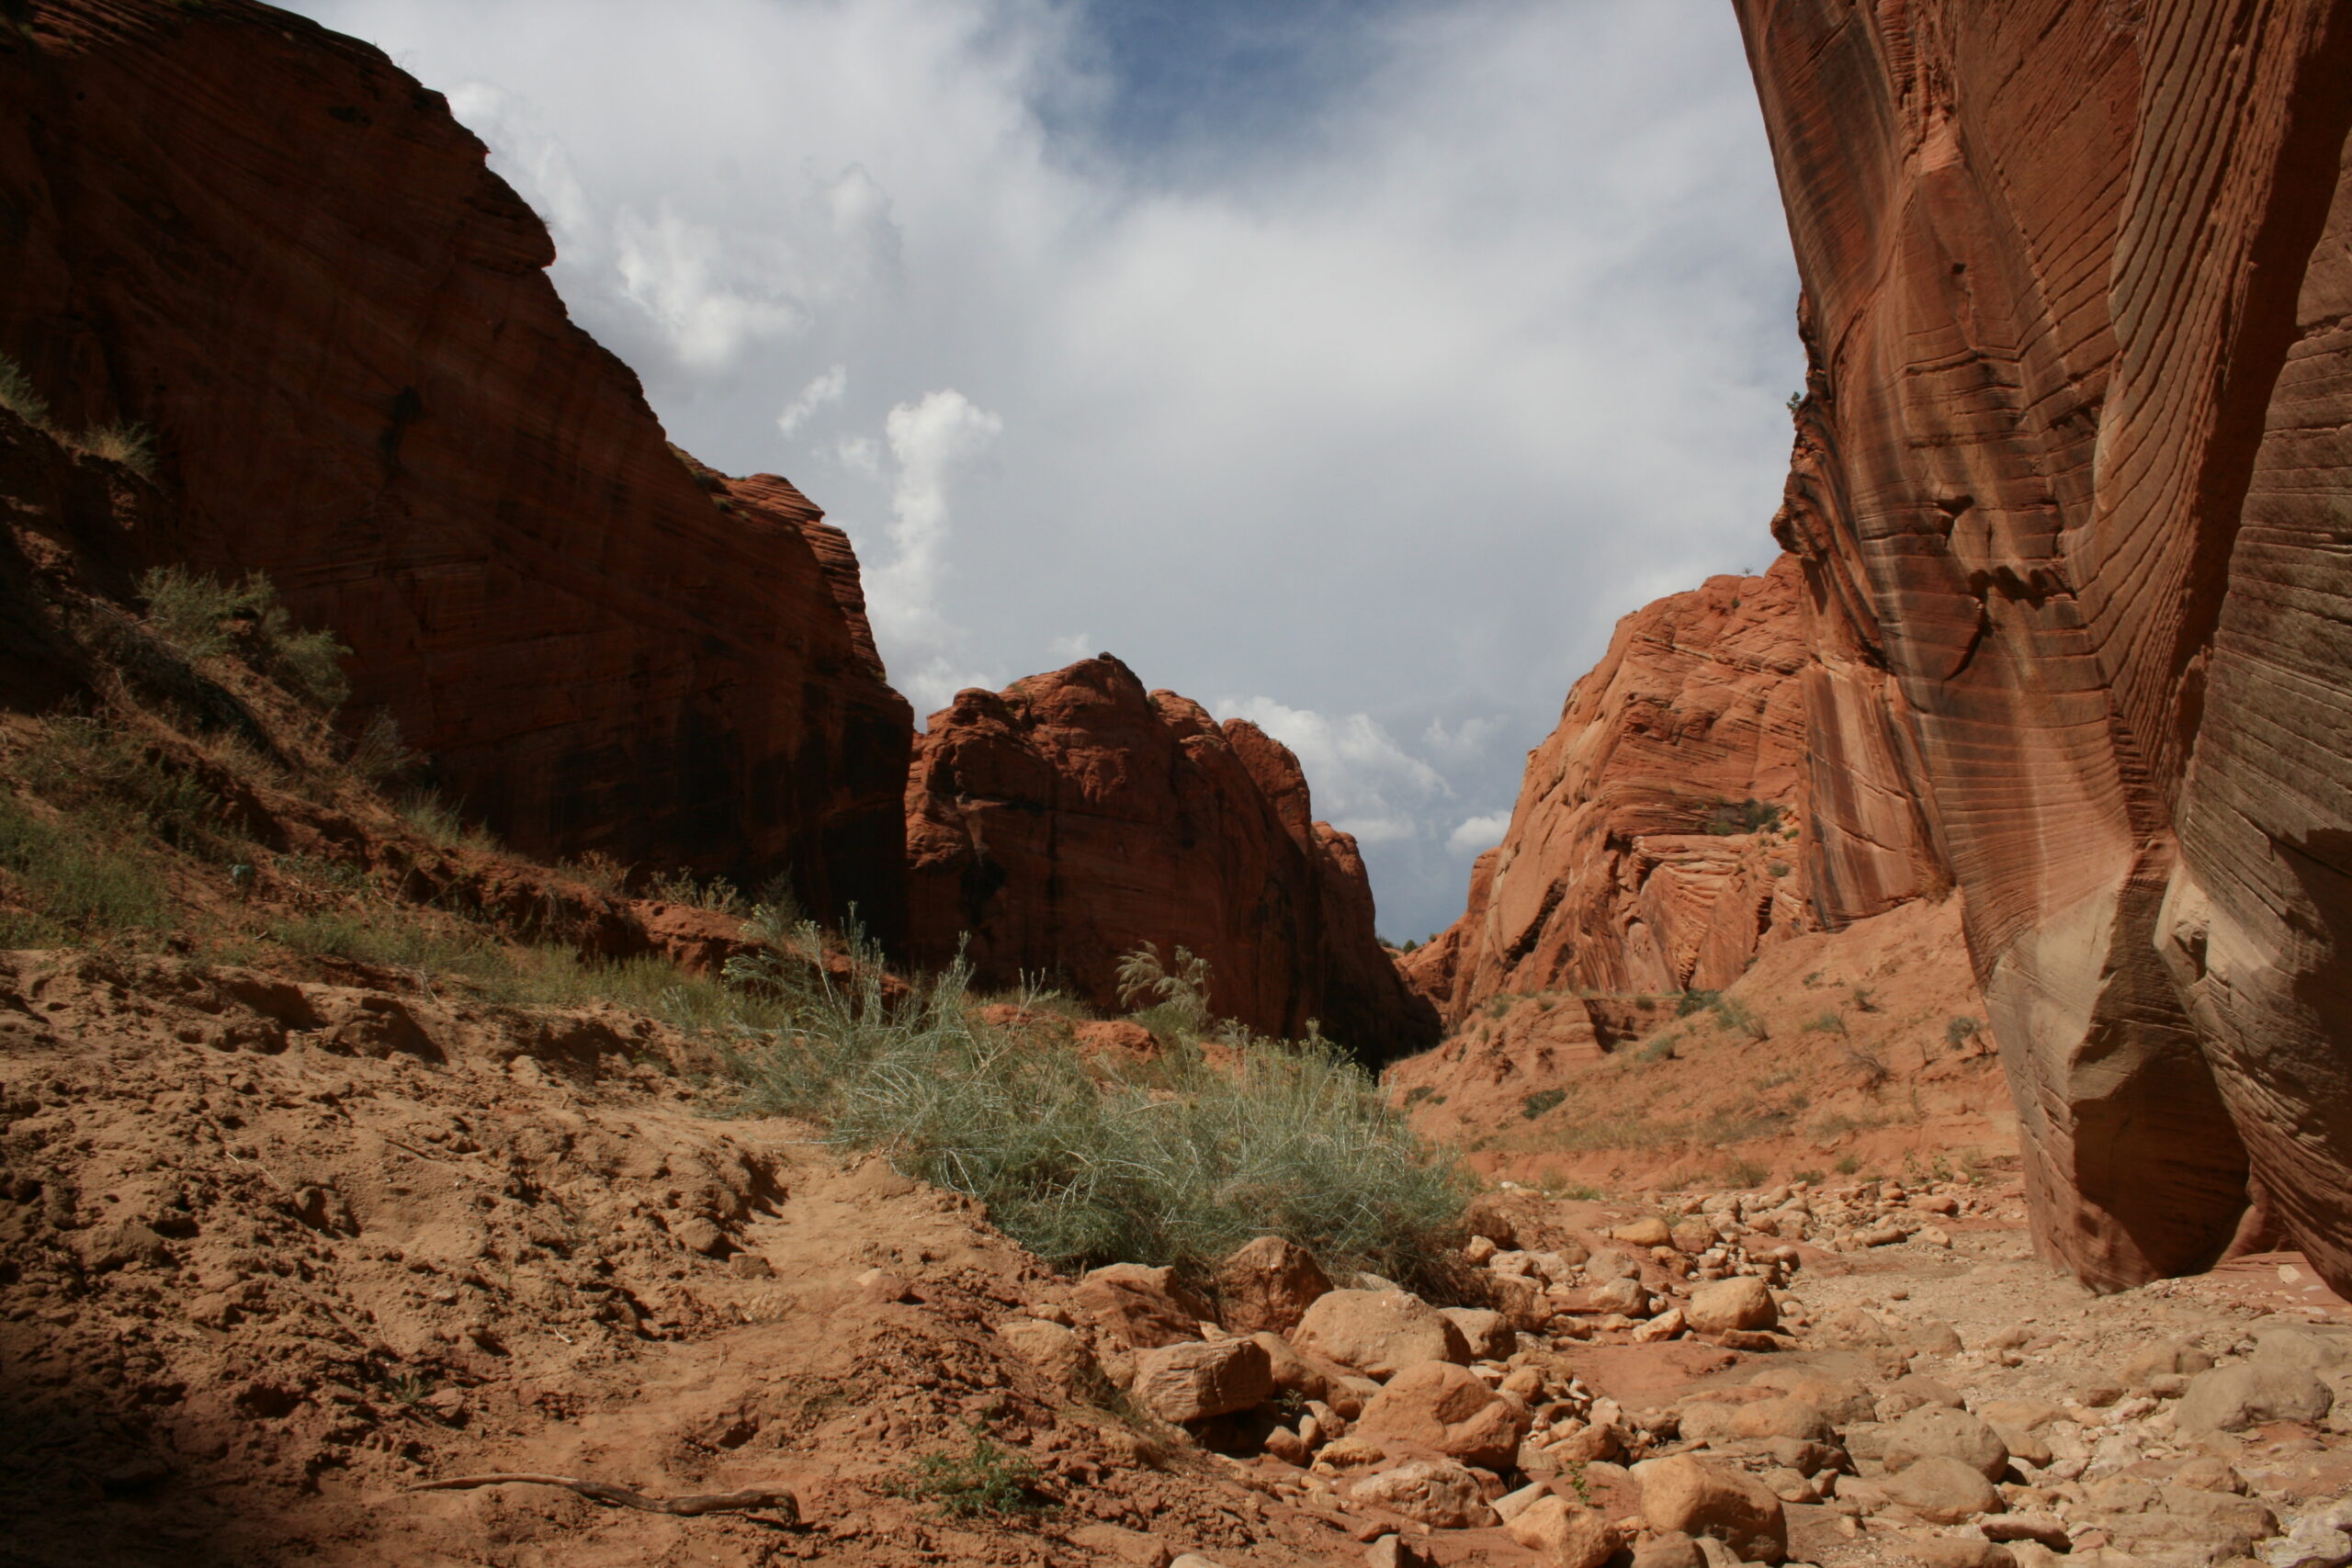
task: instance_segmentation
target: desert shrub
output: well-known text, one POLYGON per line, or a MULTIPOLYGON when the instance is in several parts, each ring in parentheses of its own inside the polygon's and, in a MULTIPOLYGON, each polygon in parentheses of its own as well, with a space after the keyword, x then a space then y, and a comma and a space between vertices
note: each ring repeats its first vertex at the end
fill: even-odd
POLYGON ((1171 956, 1163 961, 1156 942, 1144 942, 1126 953, 1116 967, 1117 992, 1123 1005, 1146 1011, 1163 1010, 1168 1022, 1179 1032, 1194 1033, 1206 1027, 1212 1016, 1209 1004, 1210 965, 1181 945, 1173 948, 1171 956))
POLYGON ((1845 1036, 1849 1033, 1846 1022, 1840 1014, 1833 1010, 1822 1013, 1805 1026, 1808 1031, 1845 1036))
POLYGON ((1722 801, 1713 807, 1702 825, 1704 833, 1715 836, 1735 836, 1769 830, 1779 823, 1783 808, 1778 805, 1762 802, 1752 797, 1741 802, 1722 801))
POLYGON ((1859 1010, 1871 1013, 1880 1010, 1873 992, 1870 988, 1857 985, 1849 989, 1850 1003, 1859 1010))
POLYGON ((0 355, 0 404, 30 424, 46 430, 50 418, 50 406, 16 360, 0 355))
POLYGON ((1688 989, 1679 994, 1675 1012, 1678 1017, 1687 1017, 1714 1005, 1720 998, 1720 992, 1712 990, 1688 989))
POLYGON ((648 896, 654 899, 737 916, 749 915, 752 906, 736 885, 723 876, 714 875, 706 880, 698 879, 690 869, 680 868, 656 876, 648 887, 648 896))
POLYGON ((960 1452, 935 1452, 919 1457, 892 1474, 885 1483, 891 1495, 933 1504, 942 1515, 952 1517, 1004 1517, 1036 1511, 1050 1505, 1035 1492, 1040 1475, 1026 1455, 1000 1447, 982 1428, 974 1427, 970 1448, 960 1452))
POLYGON ((1811 1184, 1817 1184, 1825 1179, 1825 1173, 1816 1168, 1792 1172, 1791 1182, 1804 1182, 1811 1184))
POLYGON ((1724 1163, 1721 1172, 1721 1184, 1726 1188, 1738 1189, 1749 1189, 1761 1186, 1770 1175, 1769 1168, 1750 1159, 1735 1156, 1724 1163))
POLYGON ((1498 994, 1489 999, 1486 1010, 1490 1019, 1500 1020, 1508 1015, 1517 998, 1514 994, 1506 992, 1498 994))
POLYGON ((1973 1017, 1955 1016, 1948 1021, 1945 1035, 1948 1045, 1956 1047, 1975 1037, 1982 1030, 1982 1023, 1973 1017))
POLYGON ((1638 1058, 1645 1062, 1658 1063, 1676 1059, 1679 1037, 1668 1034, 1654 1040, 1638 1053, 1638 1058))
POLYGON ((498 848, 496 838, 485 827, 467 821, 458 807, 446 800, 435 791, 421 788, 400 796, 394 806, 400 816, 429 839, 446 848, 469 848, 487 851, 498 848))
POLYGON ((1843 1175, 1853 1175, 1860 1168, 1859 1157, 1849 1153, 1837 1161, 1834 1168, 1837 1173, 1843 1175))
POLYGON ((977 1021, 964 996, 967 973, 960 962, 921 990, 894 1000, 884 993, 874 955, 854 943, 856 984, 794 971, 771 953, 729 961, 729 975, 739 986, 795 996, 791 1028, 738 1028, 730 1058, 749 1111, 797 1114, 823 1122, 837 1144, 886 1150, 901 1172, 986 1201, 993 1223, 1053 1263, 1069 1268, 1120 1260, 1203 1268, 1256 1235, 1281 1234, 1315 1250, 1330 1265, 1413 1275, 1457 1224, 1470 1184, 1454 1161, 1422 1145, 1367 1075, 1328 1043, 1283 1043, 1229 1033, 1216 1062, 1181 1035, 1151 1064, 1088 1063, 1073 1049, 1020 1040, 977 1021))
POLYGON ((1402 1103, 1408 1108, 1432 1097, 1436 1093, 1433 1086, 1424 1084, 1414 1087, 1406 1093, 1402 1103))
POLYGON ((1522 1114, 1525 1119, 1532 1121, 1554 1110, 1566 1099, 1566 1089, 1555 1088, 1532 1092, 1526 1096, 1522 1103, 1522 1114))
POLYGON ((22 775, 34 790, 72 817, 75 829, 94 842, 110 840, 119 845, 149 834, 169 845, 219 860, 233 847, 221 829, 222 804, 200 779, 167 764, 133 736, 96 716, 63 714, 44 720, 39 736, 21 756, 22 775))
POLYGON ((328 631, 299 631, 266 576, 254 571, 239 584, 226 584, 175 566, 151 569, 140 579, 139 591, 148 608, 148 628, 192 660, 222 656, 240 647, 240 627, 250 630, 249 652, 257 667, 310 705, 330 713, 350 694, 340 660, 350 652, 328 631))
POLYGON ((168 931, 173 926, 163 886, 151 865, 107 833, 89 831, 76 820, 44 821, 13 795, 0 791, 0 871, 6 871, 17 902, 29 907, 30 914, 15 917, 16 939, 27 942, 63 935, 90 939, 168 931))
POLYGON ((1784 863, 1773 863, 1769 867, 1769 874, 1777 879, 1787 876, 1792 872, 1792 867, 1784 863))
POLYGON ((141 423, 127 422, 94 427, 72 440, 72 444, 85 453, 128 468, 146 478, 153 478, 154 470, 154 439, 153 430, 141 423))
POLYGON ((1753 1040, 1760 1042, 1770 1038, 1769 1028, 1759 1015, 1737 999, 1721 996, 1713 1005, 1712 1010, 1725 1027, 1745 1034, 1753 1040))

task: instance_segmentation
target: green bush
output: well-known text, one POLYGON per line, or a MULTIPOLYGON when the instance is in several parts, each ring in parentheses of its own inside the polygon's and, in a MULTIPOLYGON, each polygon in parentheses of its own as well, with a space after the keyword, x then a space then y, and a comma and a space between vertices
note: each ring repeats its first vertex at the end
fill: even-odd
POLYGON ((1722 801, 1713 807, 1702 826, 1705 833, 1715 836, 1736 836, 1769 830, 1779 823, 1783 808, 1778 805, 1762 802, 1752 797, 1741 802, 1722 801))
POLYGON ((1759 1042, 1770 1039, 1769 1028, 1759 1015, 1738 1000, 1728 997, 1719 997, 1713 1006, 1713 1010, 1724 1026, 1759 1042))
POLYGON ((1563 1103, 1566 1097, 1566 1089, 1555 1088, 1532 1092, 1526 1096, 1522 1103, 1522 1113, 1525 1119, 1533 1121, 1563 1103))
POLYGON ((860 981, 850 987, 765 954, 729 961, 729 976, 750 993, 783 999, 794 1014, 791 1029, 737 1027, 731 1057, 749 1111, 801 1115, 826 1124, 834 1142, 888 1151, 901 1172, 983 1201, 998 1226, 1058 1267, 1128 1261, 1203 1269, 1257 1235, 1280 1234, 1316 1251, 1329 1267, 1417 1277, 1457 1224, 1472 1184, 1455 1161, 1421 1145, 1367 1074, 1327 1043, 1285 1043, 1230 1034, 1216 1065, 1194 1039, 1177 1034, 1156 1061, 1128 1066, 1019 1038, 979 1022, 967 1003, 962 964, 899 1000, 886 997, 871 953, 853 943, 860 981))
POLYGON ((1677 1059, 1678 1036, 1667 1035, 1652 1041, 1638 1053, 1638 1059, 1645 1062, 1656 1063, 1677 1059))
POLYGON ((1945 1035, 1948 1045, 1956 1047, 1977 1035, 1983 1027, 1980 1021, 1973 1017, 1955 1016, 1949 1021, 1945 1035))
POLYGON ((1831 1033, 1841 1036, 1848 1035, 1848 1026, 1841 1015, 1833 1010, 1825 1012, 1815 1019, 1806 1026, 1809 1031, 1831 1033))

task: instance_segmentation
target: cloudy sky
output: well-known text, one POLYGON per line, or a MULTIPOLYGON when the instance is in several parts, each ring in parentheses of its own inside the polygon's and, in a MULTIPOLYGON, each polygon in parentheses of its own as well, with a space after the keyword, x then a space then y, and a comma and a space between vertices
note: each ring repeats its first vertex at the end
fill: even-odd
POLYGON ((1725 0, 298 0, 296 9, 379 45, 449 100, 557 236, 556 281, 577 320, 639 369, 672 437, 721 468, 788 474, 855 539, 892 678, 926 715, 965 684, 995 685, 1107 649, 1153 683, 1261 724, 1301 754, 1319 811, 1363 839, 1388 936, 1422 938, 1459 914, 1470 858, 1500 837, 1523 761, 1622 613, 1716 571, 1763 567, 1790 436, 1782 400, 1802 382, 1793 269, 1736 26, 1725 0))

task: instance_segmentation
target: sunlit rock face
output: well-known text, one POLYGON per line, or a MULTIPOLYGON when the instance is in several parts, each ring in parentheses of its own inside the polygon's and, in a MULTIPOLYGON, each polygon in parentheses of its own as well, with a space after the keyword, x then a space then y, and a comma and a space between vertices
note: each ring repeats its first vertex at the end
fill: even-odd
MULTIPOLYGON (((2253 1191, 2339 1290, 2352 1279, 2352 197, 2345 155, 2352 112, 2352 5, 2311 0, 2023 0, 2001 6, 1737 0, 1806 288, 1801 323, 1813 358, 1779 538, 1802 562, 1812 637, 1866 684, 1883 671, 1891 763, 1965 897, 1968 940, 2020 1108, 2038 1237, 2045 1253, 2102 1287, 2201 1266, 2226 1247, 2253 1191)), ((1815 788, 1821 839, 1871 840, 1867 796, 1838 804, 1815 788)))
POLYGON ((1813 927, 1802 842, 1809 689, 1802 575, 1786 557, 1761 578, 1724 576, 1648 605, 1620 622, 1605 657, 1572 689, 1556 728, 1532 755, 1505 842, 1479 861, 1464 918, 1405 961, 1408 972, 1454 1022, 1498 994, 1562 990, 1644 993, 1723 987, 1737 978, 1761 945, 1813 927))
POLYGON ((0 339, 71 428, 132 420, 153 427, 160 480, 178 497, 177 521, 131 552, 223 573, 266 570, 301 622, 332 626, 351 648, 355 714, 388 707, 452 798, 526 851, 765 876, 788 868, 808 905, 895 937, 903 916, 903 782, 913 725, 864 636, 846 543, 787 487, 708 488, 671 451, 633 374, 571 323, 544 272, 554 253, 544 225, 485 164, 484 148, 431 93, 373 49, 266 6, 74 0, 16 7, 0 33, 0 339))
POLYGON ((1370 1058, 1399 1055, 1436 1038, 1434 1012, 1406 987, 1374 934, 1373 897, 1353 839, 1312 817, 1307 784, 1291 752, 1244 719, 1218 723, 1195 703, 1170 691, 1148 691, 1124 663, 1106 655, 1016 682, 1001 694, 969 689, 928 722, 907 787, 911 953, 919 962, 943 965, 962 950, 985 987, 1014 986, 1026 976, 1062 986, 1099 1007, 1119 1005, 1119 960, 1142 942, 1185 949, 1211 964, 1213 1010, 1268 1034, 1296 1035, 1314 1019, 1325 1033, 1370 1058))

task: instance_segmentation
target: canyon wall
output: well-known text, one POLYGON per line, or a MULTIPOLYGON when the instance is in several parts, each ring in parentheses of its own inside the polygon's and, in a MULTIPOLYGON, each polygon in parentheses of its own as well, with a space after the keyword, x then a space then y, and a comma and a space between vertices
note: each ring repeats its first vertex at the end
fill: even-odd
POLYGON ((911 958, 943 965, 963 947, 982 987, 1013 987, 1026 976, 1066 986, 1093 1005, 1116 1008, 1119 959, 1140 943, 1185 947, 1212 965, 1212 1010, 1268 1034, 1296 1036, 1313 1018, 1327 1035, 1370 1059, 1398 1055, 1436 1039, 1436 1018, 1427 1003, 1408 992, 1375 936, 1370 886, 1351 837, 1313 818, 1308 787, 1293 754, 1246 720, 1217 723, 1197 704, 1169 691, 1149 692, 1124 663, 1106 654, 993 693, 968 689, 928 723, 907 788, 911 958))
POLYGON ((1822 842, 1876 843, 1905 795, 1964 897, 1968 942, 2018 1105, 2038 1244, 2094 1285, 2118 1286, 2211 1263, 2256 1202, 2340 1290, 2352 1286, 2352 197, 2345 171, 2352 98, 2352 5, 2341 0, 2030 0, 1992 7, 1939 0, 1736 0, 1773 146, 1804 290, 1800 321, 1812 361, 1779 538, 1801 561, 1815 645, 1855 699, 1838 711, 1872 725, 1896 788, 1825 789, 1824 712, 1815 704, 1812 812, 1822 842))
POLYGON ((711 481, 672 453, 633 374, 571 321, 544 272, 554 254, 546 228, 498 176, 443 101, 372 50, 285 12, 241 1, 76 0, 11 6, 0 19, 0 340, 70 431, 129 421, 153 427, 158 479, 177 497, 171 527, 125 548, 224 574, 266 570, 302 623, 332 626, 353 649, 354 714, 388 707, 453 797, 522 850, 763 876, 787 868, 810 908, 835 916, 854 900, 876 933, 895 939, 903 921, 903 789, 913 724, 873 653, 846 541, 781 480, 711 481))

